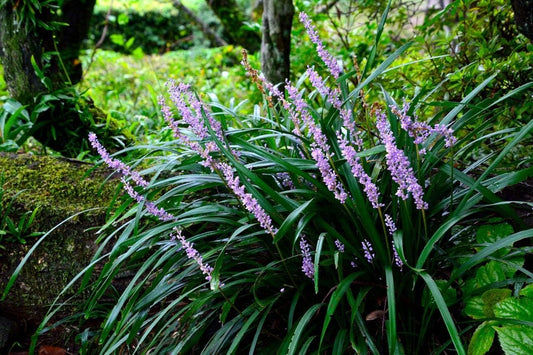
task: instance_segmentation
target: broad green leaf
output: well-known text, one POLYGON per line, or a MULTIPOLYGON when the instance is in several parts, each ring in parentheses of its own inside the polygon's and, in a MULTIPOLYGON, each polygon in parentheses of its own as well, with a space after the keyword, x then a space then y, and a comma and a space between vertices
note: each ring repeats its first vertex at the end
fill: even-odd
POLYGON ((524 321, 533 322, 533 298, 521 297, 523 298, 513 298, 515 297, 505 299, 498 303, 494 307, 494 313, 496 317, 501 318, 515 319, 524 321))
POLYGON ((482 266, 478 269, 476 273, 476 277, 477 287, 481 287, 489 285, 497 282, 506 280, 507 278, 501 263, 494 261, 489 261, 488 263, 482 266))
POLYGON ((476 330, 473 335, 470 342, 468 349, 468 355, 483 355, 487 353, 490 349, 493 343, 495 334, 495 329, 491 326, 493 322, 483 322, 476 330))
POLYGON ((494 305, 503 300, 511 296, 511 290, 507 289, 492 289, 485 292, 480 296, 474 297, 468 300, 465 307, 465 313, 469 316, 476 319, 494 318, 494 305))
MULTIPOLYGON (((490 225, 484 225, 479 228, 476 234, 476 239, 478 243, 492 243, 511 235, 514 231, 511 225, 507 223, 500 223, 502 224, 490 225)), ((511 247, 507 247, 501 249, 494 253, 494 257, 501 257, 505 255, 510 251, 511 247)), ((481 248, 477 248, 478 252, 481 248)))
POLYGON ((494 327, 498 334, 498 338, 505 355, 529 355, 533 354, 533 327, 531 327, 520 325, 511 325, 513 326, 494 327))
POLYGON ((533 299, 533 283, 526 286, 521 290, 519 294, 522 296, 533 299))
POLYGON ((475 319, 482 319, 486 318, 486 316, 484 312, 484 303, 481 297, 477 296, 478 297, 473 297, 469 299, 466 303, 464 311, 467 315, 475 319))

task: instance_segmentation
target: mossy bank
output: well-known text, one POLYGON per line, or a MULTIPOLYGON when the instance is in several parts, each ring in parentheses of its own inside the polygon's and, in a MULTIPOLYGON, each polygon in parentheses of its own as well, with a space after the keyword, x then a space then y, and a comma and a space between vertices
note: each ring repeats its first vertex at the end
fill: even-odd
MULTIPOLYGON (((3 301, 0 301, 0 314, 16 320, 24 316, 24 321, 31 325, 41 321, 42 317, 50 305, 63 288, 91 259, 96 249, 96 229, 104 223, 110 204, 117 192, 117 180, 109 179, 110 171, 95 167, 91 164, 68 159, 22 154, 10 154, 0 153, 1 200, 2 218, 0 222, 4 223, 6 215, 16 224, 20 221, 21 217, 37 209, 34 221, 27 232, 46 232, 70 218, 48 235, 36 249, 20 272, 16 282, 3 301)), ((21 261, 40 237, 23 237, 24 243, 19 242, 5 229, 0 239, 0 290, 4 290, 9 279, 21 261)))

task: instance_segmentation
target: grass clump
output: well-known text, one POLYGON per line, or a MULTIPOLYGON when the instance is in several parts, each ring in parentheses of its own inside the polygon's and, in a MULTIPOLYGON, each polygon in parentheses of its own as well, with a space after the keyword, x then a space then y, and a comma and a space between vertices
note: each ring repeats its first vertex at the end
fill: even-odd
MULTIPOLYGON (((102 230, 104 246, 116 241, 110 253, 100 249, 93 259, 108 261, 101 272, 91 265, 78 277, 84 279, 81 288, 91 295, 78 319, 98 320, 99 327, 87 327, 81 336, 82 352, 110 354, 119 350, 130 353, 307 353, 420 354, 453 352, 466 355, 467 344, 476 342, 469 309, 463 314, 463 305, 479 295, 467 287, 493 256, 515 269, 483 286, 530 292, 524 285, 533 279, 522 266, 528 249, 521 244, 533 236, 533 230, 525 227, 510 204, 496 195, 505 187, 527 179, 533 171, 528 165, 503 173, 497 169, 509 153, 527 139, 533 130, 533 122, 509 129, 490 131, 487 126, 498 118, 492 114, 497 105, 528 90, 533 84, 526 83, 492 100, 470 104, 495 78, 495 73, 456 101, 436 101, 424 91, 396 99, 378 84, 377 79, 414 44, 407 41, 380 63, 369 59, 361 70, 342 67, 325 48, 306 14, 299 16, 318 52, 325 71, 309 67, 299 80, 286 83, 285 92, 265 81, 244 56, 243 63, 251 82, 257 85, 264 101, 248 114, 216 102, 209 105, 188 84, 171 80, 167 84, 168 96, 157 99, 168 127, 163 134, 174 139, 146 146, 151 167, 139 172, 108 153, 95 134, 89 138, 105 163, 120 173, 127 198, 102 230), (484 240, 470 227, 492 223, 495 217, 510 224, 496 240, 484 240), (506 142, 498 150, 478 158, 487 165, 468 159, 474 154, 484 154, 479 146, 496 136, 506 142), (111 280, 131 270, 132 280, 120 294, 113 291, 111 280), (426 120, 418 118, 418 112, 435 104, 442 109, 426 120), (368 90, 379 91, 380 101, 367 101, 368 90), (488 125, 474 125, 483 119, 488 125)), ((386 11, 379 28, 384 27, 386 11)))

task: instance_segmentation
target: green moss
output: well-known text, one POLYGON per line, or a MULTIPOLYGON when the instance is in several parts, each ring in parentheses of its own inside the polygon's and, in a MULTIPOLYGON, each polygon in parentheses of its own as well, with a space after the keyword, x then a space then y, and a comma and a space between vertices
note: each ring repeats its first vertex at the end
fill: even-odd
POLYGON ((40 214, 63 216, 97 207, 107 208, 116 189, 117 183, 104 183, 110 171, 97 170, 90 164, 82 162, 43 156, 7 154, 0 154, 0 172, 3 176, 4 204, 15 197, 14 205, 23 210, 31 210, 40 207, 40 214))
MULTIPOLYGON (((35 250, 18 275, 17 281, 5 300, 0 305, 5 309, 16 307, 26 319, 40 320, 50 305, 74 276, 88 264, 97 250, 95 229, 105 223, 106 211, 117 191, 118 180, 109 178, 110 171, 102 168, 95 169, 92 164, 66 159, 24 154, 12 154, 0 153, 0 172, 3 176, 3 207, 12 202, 12 207, 8 212, 13 221, 26 212, 39 208, 32 231, 48 231, 78 212, 91 210, 67 221, 46 236, 35 250)), ((0 289, 4 289, 9 279, 18 265, 38 239, 29 237, 26 244, 12 242, 4 243, 4 249, 0 249, 0 289)), ((74 295, 75 288, 64 294, 65 298, 74 295)))

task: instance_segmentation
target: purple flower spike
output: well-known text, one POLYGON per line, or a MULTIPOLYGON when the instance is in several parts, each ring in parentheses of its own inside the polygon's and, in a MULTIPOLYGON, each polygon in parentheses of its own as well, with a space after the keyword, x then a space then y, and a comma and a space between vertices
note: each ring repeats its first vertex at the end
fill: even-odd
POLYGON ((338 251, 342 253, 344 253, 345 249, 345 247, 343 243, 339 240, 337 240, 339 239, 335 240, 335 245, 338 251))
POLYGON ((139 203, 144 203, 148 212, 162 221, 167 221, 174 220, 177 218, 162 208, 159 208, 152 202, 148 200, 143 196, 137 193, 129 183, 122 177, 122 181, 124 185, 124 188, 129 195, 135 200, 139 203))
POLYGON ((399 186, 396 195, 405 200, 408 198, 408 193, 411 193, 415 201, 416 209, 427 209, 428 205, 423 199, 424 194, 422 189, 415 176, 409 161, 402 150, 397 147, 394 136, 391 131, 389 123, 384 113, 379 111, 376 113, 377 119, 377 126, 381 140, 384 144, 387 153, 386 156, 387 167, 391 174, 392 178, 399 186))
POLYGON ((415 144, 421 144, 433 133, 443 136, 445 139, 445 146, 448 148, 456 144, 457 138, 453 136, 453 130, 446 127, 446 126, 438 124, 433 127, 424 122, 418 122, 416 115, 414 119, 407 114, 409 110, 410 106, 408 102, 405 102, 401 111, 396 106, 391 106, 391 110, 400 120, 401 127, 413 138, 415 144))
POLYGON ((385 223, 388 229, 389 234, 392 236, 397 229, 397 228, 393 220, 390 215, 386 214, 385 215, 385 223))
POLYGON ((310 249, 309 245, 303 236, 300 240, 300 247, 302 254, 303 259, 302 264, 302 270, 306 276, 310 278, 311 279, 313 279, 314 275, 314 265, 311 258, 310 249))
POLYGON ((212 277, 213 267, 211 267, 206 263, 203 262, 203 259, 199 252, 193 247, 193 243, 188 242, 182 234, 181 229, 175 228, 175 234, 171 234, 171 238, 174 240, 178 240, 181 244, 186 253, 188 258, 194 260, 198 264, 200 269, 202 273, 206 275, 206 280, 210 281, 212 277))
POLYGON ((112 158, 105 148, 101 144, 98 140, 96 134, 91 132, 89 135, 89 140, 93 148, 95 148, 106 164, 111 168, 118 171, 120 173, 125 176, 129 176, 138 186, 148 187, 149 183, 141 177, 141 175, 130 167, 119 160, 112 158))
POLYGON ((403 266, 404 264, 400 257, 394 244, 394 241, 392 241, 393 254, 394 260, 395 265, 401 270, 403 269, 403 266))
POLYGON ((342 138, 339 133, 338 137, 340 146, 344 156, 349 164, 351 168, 352 173, 364 187, 364 191, 372 205, 373 208, 377 209, 385 205, 379 203, 379 199, 380 195, 379 190, 368 175, 364 170, 360 162, 360 158, 356 155, 356 151, 354 147, 349 144, 346 139, 342 138))
POLYGON ((223 175, 226 182, 235 195, 236 195, 246 209, 254 215, 263 229, 274 237, 278 230, 273 225, 271 218, 255 199, 252 194, 245 192, 245 187, 240 184, 239 177, 235 175, 231 166, 225 163, 219 163, 217 167, 223 175))
POLYGON ((299 15, 300 20, 306 29, 307 33, 311 40, 316 46, 316 49, 319 56, 326 65, 331 73, 336 80, 340 77, 341 69, 335 59, 326 49, 318 35, 318 34, 314 26, 311 22, 307 14, 302 11, 299 15))
POLYGON ((364 254, 364 256, 369 263, 373 263, 372 262, 375 256, 371 243, 367 240, 366 239, 361 242, 364 254))

